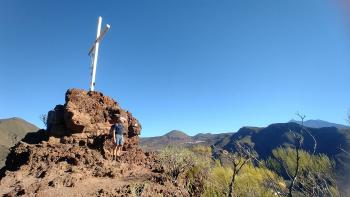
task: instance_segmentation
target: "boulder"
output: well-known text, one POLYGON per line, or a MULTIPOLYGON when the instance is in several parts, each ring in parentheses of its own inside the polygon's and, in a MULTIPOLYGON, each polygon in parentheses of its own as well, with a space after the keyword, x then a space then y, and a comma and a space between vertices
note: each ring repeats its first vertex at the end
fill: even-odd
POLYGON ((57 137, 71 136, 74 134, 84 133, 86 135, 80 135, 79 138, 86 138, 87 143, 89 141, 87 138, 95 138, 98 136, 102 136, 107 139, 111 137, 110 133, 110 129, 112 125, 117 119, 122 117, 128 120, 123 124, 127 131, 123 134, 124 136, 125 148, 133 148, 138 146, 141 126, 138 120, 129 112, 121 108, 118 103, 111 98, 102 94, 102 93, 94 91, 88 91, 77 89, 69 89, 65 95, 65 105, 57 105, 53 110, 48 113, 48 124, 47 128, 49 135, 57 137))

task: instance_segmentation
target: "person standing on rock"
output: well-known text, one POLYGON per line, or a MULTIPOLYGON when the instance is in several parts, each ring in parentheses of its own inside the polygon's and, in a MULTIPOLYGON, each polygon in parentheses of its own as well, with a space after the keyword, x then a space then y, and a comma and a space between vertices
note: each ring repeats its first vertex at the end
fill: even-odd
POLYGON ((113 143, 114 141, 113 148, 113 160, 114 160, 121 155, 120 154, 124 141, 123 143, 123 138, 124 128, 123 123, 126 122, 126 119, 122 117, 117 119, 117 123, 113 125, 112 125, 111 129, 113 137, 113 143))

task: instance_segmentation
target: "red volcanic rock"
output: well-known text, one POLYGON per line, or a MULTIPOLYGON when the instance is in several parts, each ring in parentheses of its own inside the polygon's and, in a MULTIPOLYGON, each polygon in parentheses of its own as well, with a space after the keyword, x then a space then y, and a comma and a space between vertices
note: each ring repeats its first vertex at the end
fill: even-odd
POLYGON ((102 94, 102 93, 94 91, 94 92, 76 89, 70 89, 66 92, 64 105, 57 105, 54 110, 49 112, 48 117, 48 131, 50 135, 58 137, 67 136, 74 134, 80 134, 84 133, 84 135, 77 135, 81 138, 93 138, 97 136, 105 136, 107 139, 110 135, 110 131, 111 125, 115 122, 117 118, 124 117, 127 121, 124 125, 126 131, 124 134, 125 147, 132 148, 138 145, 141 126, 137 119, 133 117, 131 113, 122 109, 117 102, 116 102, 111 98, 102 94))
POLYGON ((113 99, 98 92, 89 92, 77 89, 71 89, 66 92, 65 105, 58 105, 48 113, 47 122, 47 130, 42 130, 29 134, 11 149, 6 161, 6 166, 0 170, 0 196, 18 196, 22 195, 29 196, 131 196, 136 188, 142 188, 143 196, 188 196, 184 188, 173 184, 165 179, 159 162, 155 153, 145 153, 138 147, 141 124, 133 117, 131 113, 122 109, 113 99), (127 121, 125 122, 124 143, 122 154, 116 161, 111 159, 113 142, 110 132, 111 125, 120 117, 124 117, 127 121))

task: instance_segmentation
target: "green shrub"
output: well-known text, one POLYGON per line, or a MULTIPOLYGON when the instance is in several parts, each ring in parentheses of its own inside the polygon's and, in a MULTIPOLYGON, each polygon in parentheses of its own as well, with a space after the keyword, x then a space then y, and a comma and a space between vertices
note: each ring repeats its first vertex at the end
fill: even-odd
POLYGON ((333 175, 334 162, 328 158, 328 156, 321 154, 311 154, 303 150, 299 150, 299 162, 297 162, 297 154, 296 149, 290 148, 278 148, 273 150, 273 156, 267 160, 267 165, 270 169, 274 170, 287 179, 290 180, 295 174, 297 166, 298 164, 298 172, 294 189, 296 193, 301 193, 308 196, 339 196, 336 185, 334 180, 333 175))
MULTIPOLYGON (((275 173, 271 171, 264 167, 255 167, 251 162, 243 167, 239 174, 237 174, 234 186, 234 196, 239 196, 266 197, 275 196, 281 192, 278 191, 285 189, 285 184, 282 178, 275 173)), ((211 170, 205 184, 205 190, 202 196, 207 197, 221 197, 228 196, 230 184, 233 174, 233 170, 228 166, 222 166, 218 161, 215 166, 211 170)))
POLYGON ((164 171, 171 179, 173 183, 177 182, 178 178, 182 175, 186 174, 188 171, 192 169, 195 163, 195 157, 194 153, 185 148, 170 147, 170 146, 165 148, 160 152, 159 157, 160 162, 164 169, 164 171))
POLYGON ((245 196, 247 193, 250 196, 260 196, 264 197, 275 196, 279 191, 284 189, 285 185, 284 180, 275 173, 263 167, 256 167, 250 164, 243 167, 242 171, 237 175, 236 179, 236 183, 234 186, 235 196, 245 196))
POLYGON ((229 191, 229 187, 231 179, 233 172, 231 168, 227 167, 221 166, 219 162, 216 162, 215 166, 210 170, 208 178, 205 184, 205 190, 202 196, 205 197, 216 197, 227 196, 229 191))
POLYGON ((191 147, 191 149, 190 150, 196 154, 198 156, 211 157, 212 151, 211 147, 202 145, 198 145, 191 147))
POLYGON ((188 171, 186 177, 186 182, 185 180, 187 190, 191 197, 192 196, 200 196, 204 191, 204 185, 209 173, 212 161, 211 154, 211 148, 206 146, 199 145, 199 146, 192 147, 190 150, 195 154, 194 163, 193 167, 188 171))

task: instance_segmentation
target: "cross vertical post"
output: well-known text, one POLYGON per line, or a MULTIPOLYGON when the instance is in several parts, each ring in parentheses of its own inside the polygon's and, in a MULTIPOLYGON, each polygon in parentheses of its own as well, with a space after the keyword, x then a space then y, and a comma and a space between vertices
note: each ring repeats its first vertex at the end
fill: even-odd
POLYGON ((98 54, 99 46, 99 40, 97 40, 100 35, 101 28, 102 18, 103 17, 99 16, 98 21, 97 33, 95 46, 94 49, 93 58, 92 69, 92 73, 90 87, 90 91, 94 91, 95 82, 96 74, 96 70, 98 54))
POLYGON ((98 21, 97 32, 96 39, 93 44, 93 45, 90 49, 88 55, 92 55, 92 61, 91 70, 92 68, 91 74, 90 91, 94 91, 95 87, 96 71, 99 48, 99 45, 102 38, 109 29, 111 25, 107 24, 103 32, 101 32, 102 18, 103 17, 99 16, 98 21))

